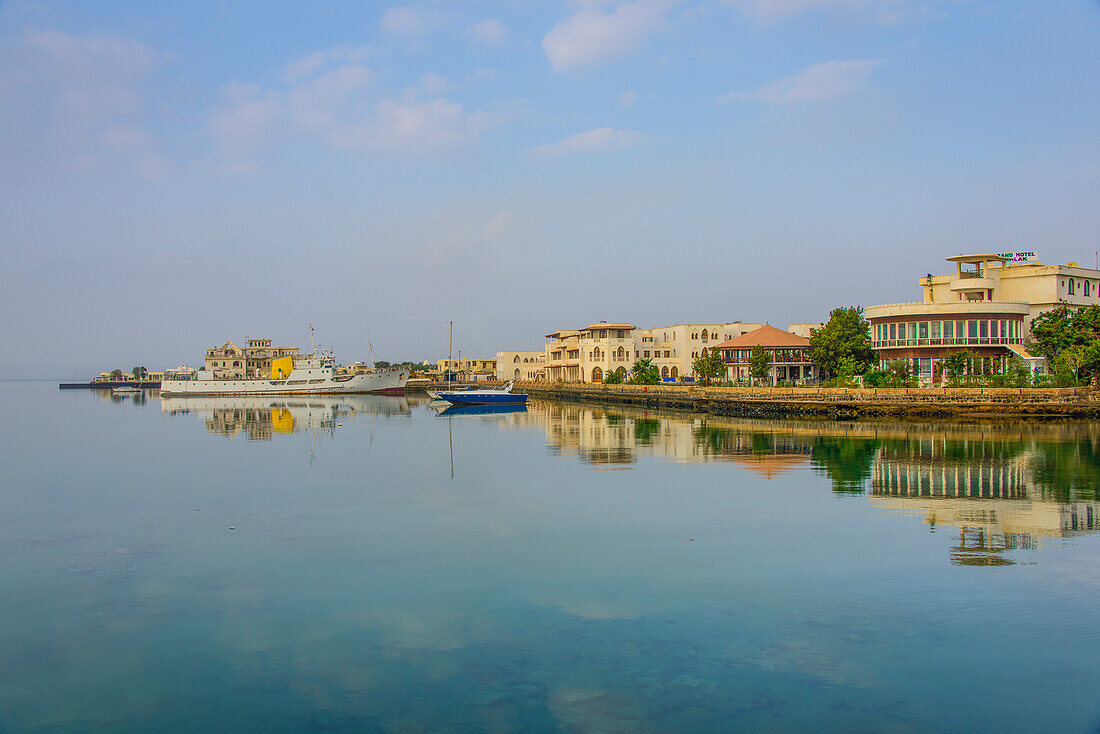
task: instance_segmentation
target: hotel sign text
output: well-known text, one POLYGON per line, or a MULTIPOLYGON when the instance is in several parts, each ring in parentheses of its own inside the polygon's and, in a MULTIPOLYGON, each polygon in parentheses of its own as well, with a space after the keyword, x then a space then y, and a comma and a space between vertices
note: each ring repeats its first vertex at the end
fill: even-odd
POLYGON ((1026 262, 1034 260, 1037 254, 1033 251, 1022 251, 1024 252, 1000 253, 996 253, 999 258, 1003 258, 1005 261, 1018 262, 1026 262))

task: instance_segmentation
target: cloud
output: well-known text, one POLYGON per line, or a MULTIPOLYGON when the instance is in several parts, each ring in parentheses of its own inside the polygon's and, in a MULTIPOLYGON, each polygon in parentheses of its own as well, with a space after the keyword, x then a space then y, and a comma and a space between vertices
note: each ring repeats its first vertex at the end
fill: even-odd
POLYGON ((128 39, 98 34, 74 34, 51 30, 28 30, 7 44, 0 43, 0 128, 6 131, 0 143, 0 156, 10 167, 24 164, 40 170, 44 165, 89 169, 117 160, 132 164, 140 175, 158 175, 163 166, 156 154, 156 143, 145 124, 159 87, 152 82, 163 56, 148 45, 128 39))
POLYGON ((619 96, 619 102, 622 107, 627 108, 632 107, 636 100, 636 93, 632 90, 623 91, 619 96))
POLYGON ((342 45, 315 52, 288 64, 284 71, 284 79, 289 82, 295 82, 314 73, 323 67, 336 63, 345 63, 358 64, 364 61, 371 53, 370 47, 363 46, 342 45))
POLYGON ((101 135, 101 140, 109 150, 130 161, 135 173, 146 178, 158 178, 163 175, 167 167, 165 162, 157 150, 158 146, 155 136, 145 127, 138 125, 114 125, 105 129, 101 135))
POLYGON ((825 62, 813 65, 794 75, 769 82, 750 92, 731 92, 718 97, 717 101, 721 103, 752 101, 781 105, 828 100, 851 93, 865 83, 877 61, 865 59, 850 59, 825 62))
POLYGON ((503 211, 495 216, 488 222, 484 230, 485 236, 491 239, 496 239, 507 235, 513 228, 514 215, 509 212, 503 211))
POLYGON ((400 94, 384 93, 375 88, 378 77, 374 70, 358 62, 373 53, 368 46, 338 46, 301 57, 284 67, 283 82, 267 89, 237 82, 224 86, 220 93, 221 103, 211 114, 209 128, 220 155, 219 168, 232 173, 250 173, 258 170, 257 151, 275 141, 306 135, 337 149, 354 151, 436 153, 471 142, 481 133, 507 121, 523 111, 515 106, 499 111, 467 110, 461 103, 445 98, 445 93, 471 80, 491 77, 492 70, 479 70, 463 80, 454 81, 433 73, 424 74, 417 85, 406 88, 400 94))
POLYGON ((499 20, 493 19, 488 19, 467 27, 467 33, 475 42, 489 46, 500 46, 504 44, 507 39, 508 32, 506 27, 499 20))
POLYGON ((57 31, 28 31, 23 34, 22 45, 28 68, 24 81, 52 98, 53 103, 62 108, 65 114, 83 121, 133 112, 140 107, 143 81, 159 62, 159 55, 148 46, 131 40, 97 35, 75 35, 57 31))
POLYGON ((403 97, 380 100, 375 107, 371 119, 335 130, 330 137, 332 144, 342 149, 390 152, 408 151, 426 153, 443 151, 468 142, 477 135, 506 119, 507 115, 482 112, 467 112, 460 103, 442 99, 421 101, 408 94, 403 97))
POLYGON ((920 5, 912 0, 727 0, 728 4, 733 5, 752 17, 763 22, 774 22, 812 12, 828 12, 862 17, 876 22, 893 23, 902 20, 907 13, 921 10, 920 5))
POLYGON ((441 26, 444 21, 444 17, 441 13, 412 7, 395 7, 387 10, 384 14, 381 21, 382 28, 390 34, 411 37, 420 36, 441 26))
POLYGON ((641 132, 603 127, 576 134, 554 143, 539 145, 530 149, 527 153, 538 156, 542 156, 574 153, 619 150, 652 140, 654 137, 641 132))
POLYGON ((627 57, 639 50, 650 37, 666 27, 666 13, 671 4, 666 0, 637 0, 619 5, 609 12, 593 7, 583 9, 555 25, 543 38, 542 47, 553 69, 560 72, 627 57))

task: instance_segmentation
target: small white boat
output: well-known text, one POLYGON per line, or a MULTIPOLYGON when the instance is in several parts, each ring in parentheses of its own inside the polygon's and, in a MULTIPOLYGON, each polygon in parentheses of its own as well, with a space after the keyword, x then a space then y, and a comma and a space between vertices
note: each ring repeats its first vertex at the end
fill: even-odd
POLYGON ((112 388, 112 393, 137 393, 142 392, 140 388, 132 386, 120 386, 112 388))

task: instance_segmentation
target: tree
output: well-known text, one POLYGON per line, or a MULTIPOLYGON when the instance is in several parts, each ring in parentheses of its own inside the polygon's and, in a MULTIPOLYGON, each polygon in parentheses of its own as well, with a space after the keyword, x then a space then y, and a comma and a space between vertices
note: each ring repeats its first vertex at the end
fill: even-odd
POLYGON ((376 368, 385 369, 389 368, 392 364, 390 362, 383 360, 375 360, 374 364, 376 368))
POLYGON ((769 376, 771 365, 771 357, 769 352, 761 345, 757 344, 752 347, 749 364, 751 376, 758 380, 766 380, 769 376))
POLYGON ((1082 345, 1074 345, 1063 350, 1056 359, 1059 368, 1063 368, 1072 374, 1074 383, 1079 382, 1079 372, 1081 368, 1086 362, 1088 358, 1087 347, 1082 345))
POLYGON ((123 375, 122 370, 116 368, 110 373, 112 380, 116 381, 121 379, 123 375))
POLYGON ((916 380, 913 375, 911 365, 908 360, 900 359, 890 361, 887 365, 885 372, 886 377, 885 380, 888 387, 910 387, 915 386, 916 380))
POLYGON ((831 311, 829 321, 820 329, 812 329, 810 339, 811 361, 832 377, 842 374, 846 370, 853 370, 852 374, 862 374, 877 361, 872 346, 870 324, 863 316, 862 306, 838 307, 831 311))
POLYGON ((965 374, 972 358, 972 355, 969 350, 961 350, 950 354, 942 360, 942 365, 944 373, 949 377, 953 379, 957 379, 965 374))
POLYGON ((622 384, 622 374, 614 370, 608 370, 604 376, 603 380, 603 384, 622 384))
POLYGON ((635 384, 656 384, 661 381, 660 374, 656 366, 653 365, 650 359, 639 359, 633 364, 631 382, 635 384))
POLYGON ((1041 314, 1033 320, 1028 345, 1029 352, 1043 356, 1056 369, 1061 365, 1066 373, 1073 372, 1075 381, 1080 378, 1080 373, 1095 380, 1100 376, 1100 306, 1088 306, 1075 311, 1063 304, 1054 310, 1041 314), (1070 366, 1062 355, 1075 347, 1078 351, 1067 358, 1076 365, 1076 369, 1070 366))
POLYGON ((134 378, 138 380, 144 379, 148 375, 146 368, 143 366, 136 366, 132 368, 131 373, 134 378))
POLYGON ((720 350, 716 348, 713 348, 708 350, 704 350, 702 354, 694 360, 692 364, 694 373, 701 379, 704 385, 710 385, 712 381, 717 380, 723 376, 726 370, 720 350))

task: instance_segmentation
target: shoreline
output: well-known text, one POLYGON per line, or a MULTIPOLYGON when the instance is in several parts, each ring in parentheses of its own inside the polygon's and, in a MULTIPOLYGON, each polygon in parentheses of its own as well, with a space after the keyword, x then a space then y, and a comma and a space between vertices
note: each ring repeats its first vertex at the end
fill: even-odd
POLYGON ((893 418, 1035 419, 1044 420, 1072 418, 1085 419, 1100 417, 1100 399, 1086 388, 887 388, 862 389, 838 388, 766 388, 574 384, 517 383, 516 389, 526 391, 531 397, 561 399, 588 403, 630 405, 653 408, 665 408, 726 416, 762 418, 824 418, 846 420, 893 418))

